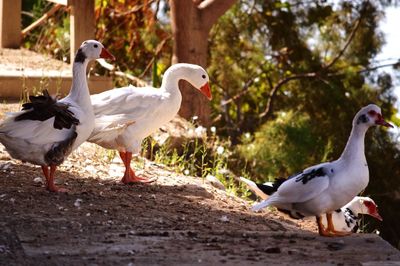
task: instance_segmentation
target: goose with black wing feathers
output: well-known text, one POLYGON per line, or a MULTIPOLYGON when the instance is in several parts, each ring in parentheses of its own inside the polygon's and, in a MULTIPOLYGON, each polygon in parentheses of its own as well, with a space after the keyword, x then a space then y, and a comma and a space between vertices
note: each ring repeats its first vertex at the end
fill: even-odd
POLYGON ((89 40, 82 43, 76 54, 73 66, 73 75, 71 91, 66 97, 60 100, 53 99, 45 90, 41 96, 30 96, 30 102, 24 104, 21 111, 9 114, 7 118, 0 123, 0 141, 5 147, 8 152, 13 158, 32 163, 41 166, 46 180, 46 186, 48 190, 54 192, 58 191, 62 192, 67 190, 57 187, 54 183, 54 174, 57 166, 61 164, 68 155, 89 137, 94 127, 94 114, 90 98, 89 90, 87 84, 86 69, 89 61, 100 58, 111 59, 115 59, 104 47, 100 42, 93 40, 89 40))

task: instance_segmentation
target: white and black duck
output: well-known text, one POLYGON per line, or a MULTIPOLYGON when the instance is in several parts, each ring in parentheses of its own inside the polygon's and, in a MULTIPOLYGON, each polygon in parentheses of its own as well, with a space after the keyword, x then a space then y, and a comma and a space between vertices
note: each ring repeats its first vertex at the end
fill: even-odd
POLYGON ((84 42, 77 51, 73 65, 73 73, 72 86, 69 94, 64 98, 59 100, 52 98, 46 90, 39 96, 30 96, 30 102, 24 104, 21 111, 9 114, 7 118, 0 123, 0 141, 5 147, 8 152, 13 158, 32 163, 41 166, 46 180, 47 189, 51 191, 65 191, 65 189, 59 188, 54 184, 54 174, 56 169, 70 153, 85 141, 90 135, 94 127, 94 115, 87 83, 86 70, 89 61, 100 58, 115 59, 103 46, 100 42, 93 40, 89 40, 84 42))
MULTIPOLYGON (((343 207, 339 209, 332 212, 332 221, 335 228, 341 231, 346 232, 357 232, 362 216, 360 215, 364 214, 369 215, 381 221, 382 221, 382 218, 378 212, 377 206, 371 198, 367 197, 362 197, 356 196, 347 204, 343 207)), ((275 182, 257 183, 243 177, 240 177, 240 181, 246 184, 250 190, 254 192, 256 195, 262 199, 266 199, 272 194, 277 191, 278 187, 286 180, 282 178, 278 178, 275 182)), ((327 225, 327 221, 325 217, 322 217, 321 223, 326 229, 327 225)), ((291 217, 297 219, 302 217, 297 215, 295 217, 291 217)), ((291 212, 286 212, 283 210, 284 213, 291 215, 291 212)))
POLYGON ((380 108, 374 104, 370 104, 359 111, 355 116, 353 120, 351 133, 345 148, 342 154, 338 160, 324 163, 310 167, 299 173, 294 175, 281 184, 275 193, 265 200, 253 206, 253 212, 268 206, 274 206, 280 209, 290 212, 292 217, 297 217, 316 216, 319 229, 322 235, 329 236, 334 236, 347 235, 350 233, 336 230, 332 221, 332 212, 347 204, 367 186, 369 181, 369 170, 364 151, 364 140, 367 130, 372 126, 379 125, 387 127, 393 127, 383 119, 380 108), (322 215, 326 213, 327 221, 327 229, 322 224, 322 215))

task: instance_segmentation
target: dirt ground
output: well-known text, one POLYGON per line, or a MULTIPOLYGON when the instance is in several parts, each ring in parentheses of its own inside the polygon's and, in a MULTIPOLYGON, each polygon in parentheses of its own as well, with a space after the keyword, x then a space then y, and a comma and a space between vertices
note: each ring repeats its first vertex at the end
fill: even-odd
MULTIPOLYGON (((143 170, 143 158, 134 167, 140 169, 139 174, 158 179, 151 185, 140 184, 127 186, 119 182, 123 172, 122 163, 118 157, 111 160, 108 152, 94 145, 85 143, 57 170, 56 180, 59 185, 68 189, 69 193, 51 193, 45 190, 39 167, 12 160, 0 144, 0 265, 222 265, 365 265, 400 265, 400 252, 376 235, 368 234, 357 234, 342 238, 324 238, 317 235, 314 220, 298 221, 292 220, 279 213, 268 210, 257 214, 249 211, 251 203, 216 188, 203 179, 180 175, 171 171, 167 167, 145 161, 143 170)), ((14 110, 19 106, 2 104, 2 110, 14 110)))
POLYGON ((19 49, 14 49, 0 48, 0 68, 2 76, 8 73, 16 74, 14 72, 27 72, 32 73, 45 71, 48 72, 60 72, 71 75, 72 74, 70 65, 64 62, 55 59, 48 55, 39 54, 35 52, 23 48, 19 49))

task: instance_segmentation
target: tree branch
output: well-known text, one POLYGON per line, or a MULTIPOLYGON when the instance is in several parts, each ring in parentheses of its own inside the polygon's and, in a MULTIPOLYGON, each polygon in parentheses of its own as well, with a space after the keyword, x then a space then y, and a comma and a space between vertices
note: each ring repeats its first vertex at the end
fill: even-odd
POLYGON ((41 17, 30 25, 24 29, 22 30, 21 34, 22 38, 26 36, 30 31, 44 23, 57 11, 62 8, 63 8, 63 5, 59 4, 57 4, 55 5, 41 17))
POLYGON ((146 67, 145 68, 139 77, 141 79, 143 78, 154 62, 155 59, 159 54, 167 41, 168 40, 172 37, 170 36, 168 36, 168 37, 164 39, 160 42, 156 48, 156 50, 153 57, 146 67))
MULTIPOLYGON (((269 94, 269 97, 267 102, 265 111, 259 115, 259 118, 262 118, 266 116, 271 112, 272 106, 272 101, 273 101, 276 94, 281 87, 290 81, 305 78, 316 78, 327 84, 330 84, 327 80, 322 78, 319 74, 315 72, 311 72, 311 73, 300 74, 294 75, 281 79, 271 90, 269 94)), ((359 74, 377 70, 381 68, 393 66, 393 67, 398 66, 400 66, 400 60, 394 63, 390 63, 362 69, 355 72, 359 74)), ((346 73, 330 73, 326 76, 330 77, 334 77, 337 76, 346 75, 346 73)))
MULTIPOLYGON (((310 73, 298 74, 287 77, 282 79, 274 86, 270 92, 265 111, 258 116, 261 118, 267 116, 270 112, 272 108, 272 102, 279 88, 288 82, 292 80, 306 78, 319 78, 317 72, 312 72, 310 73)), ((361 14, 347 39, 345 44, 333 60, 323 67, 321 70, 327 70, 335 64, 343 55, 354 38, 356 33, 360 26, 363 17, 361 14)), ((320 79, 326 83, 327 81, 321 78, 320 79)))
MULTIPOLYGON (((400 58, 397 62, 393 63, 389 63, 375 66, 367 68, 366 68, 356 71, 357 74, 360 74, 377 70, 378 69, 388 67, 400 67, 400 58)), ((342 72, 340 73, 331 73, 327 74, 328 77, 332 77, 345 75, 347 74, 342 72)))
POLYGON ((254 82, 254 77, 252 77, 245 83, 241 91, 235 95, 229 98, 228 100, 222 101, 221 105, 223 106, 232 102, 238 99, 247 93, 250 87, 254 82))
POLYGON ((313 72, 312 73, 308 73, 300 74, 293 75, 282 79, 273 87, 269 94, 269 97, 266 106, 266 110, 265 108, 264 112, 259 115, 259 118, 262 118, 266 116, 270 113, 273 99, 275 96, 279 88, 283 86, 285 84, 292 80, 300 79, 305 78, 313 78, 317 77, 317 73, 313 72))
POLYGON ((113 75, 129 79, 133 84, 134 85, 138 87, 143 87, 148 86, 147 82, 128 73, 125 73, 121 71, 118 70, 117 71, 115 66, 107 62, 103 59, 97 59, 98 63, 104 68, 110 71, 110 75, 113 75))
POLYGON ((325 66, 324 65, 323 69, 326 70, 333 66, 343 55, 346 50, 354 38, 355 36, 355 34, 359 28, 361 24, 362 19, 362 15, 361 14, 357 21, 345 44, 343 47, 334 59, 329 63, 325 66))
POLYGON ((216 22, 231 6, 237 2, 237 0, 205 0, 199 3, 198 2, 200 1, 194 1, 194 5, 195 4, 197 3, 197 7, 201 14, 203 23, 209 30, 216 22))

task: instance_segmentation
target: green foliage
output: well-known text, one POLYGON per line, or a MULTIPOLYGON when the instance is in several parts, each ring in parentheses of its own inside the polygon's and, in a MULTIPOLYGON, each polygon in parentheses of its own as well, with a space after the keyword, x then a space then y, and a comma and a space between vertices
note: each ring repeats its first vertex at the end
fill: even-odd
MULTIPOLYGON (((49 54, 58 59, 69 63, 69 53, 70 49, 69 46, 70 42, 69 25, 69 17, 65 7, 56 12, 54 16, 50 17, 44 25, 35 29, 26 36, 23 43, 24 47, 46 54, 49 54)), ((25 27, 39 18, 52 7, 51 3, 44 0, 38 0, 36 1, 30 1, 24 2, 23 8, 33 8, 25 13, 30 15, 23 16, 23 23, 25 27)))
POLYGON ((245 142, 239 146, 239 150, 242 156, 252 163, 252 172, 256 175, 261 175, 263 180, 267 179, 272 180, 279 176, 286 176, 302 170, 305 165, 309 165, 320 159, 321 154, 330 152, 330 150, 324 151, 325 144, 313 129, 310 117, 300 113, 288 112, 281 112, 276 120, 266 123, 255 133, 254 140, 249 143, 245 142))
MULTIPOLYGON (((209 72, 221 89, 214 92, 214 112, 220 116, 217 126, 220 130, 219 134, 228 135, 234 143, 240 143, 236 154, 248 163, 254 178, 264 181, 280 176, 287 176, 313 164, 338 158, 344 147, 350 132, 353 116, 361 107, 372 102, 382 107, 384 117, 389 118, 395 113, 392 81, 390 75, 366 70, 373 67, 373 57, 380 51, 384 37, 377 27, 383 13, 382 3, 370 1, 340 1, 336 3, 317 1, 270 1, 254 0, 240 2, 222 17, 212 31, 211 36, 209 72), (265 116, 261 115, 267 108, 270 101, 270 108, 265 116), (310 76, 301 75, 305 73, 314 74, 310 76)), ((398 216, 391 210, 398 205, 398 191, 392 188, 400 186, 399 148, 385 131, 375 130, 367 135, 366 146, 371 173, 370 184, 366 192, 376 200, 382 212, 387 215, 380 227, 381 235, 397 247, 399 239, 398 216)), ((377 222, 370 222, 366 227, 369 232, 378 227, 377 222)))
POLYGON ((382 223, 372 219, 366 227, 368 232, 378 229, 380 231, 380 235, 400 250, 400 223, 398 222, 400 218, 400 212, 397 210, 400 205, 400 152, 397 140, 399 136, 391 136, 380 130, 377 129, 372 131, 366 143, 366 155, 370 171, 370 181, 365 193, 373 198, 378 204, 380 213, 384 220, 382 223))
MULTIPOLYGON (((182 143, 182 147, 175 148, 171 149, 170 143, 167 141, 161 145, 158 145, 155 140, 149 137, 142 143, 142 150, 146 151, 148 158, 165 165, 171 167, 171 169, 181 174, 201 177, 205 178, 209 175, 215 176, 222 182, 229 192, 236 194, 248 195, 248 191, 245 187, 238 185, 236 179, 236 175, 229 170, 232 158, 232 154, 230 150, 231 143, 215 134, 215 130, 213 129, 209 136, 205 135, 201 138, 188 139, 182 143)), ((246 176, 249 174, 242 167, 241 175, 246 176)), ((195 129, 199 132, 205 129, 200 126, 195 129)))
MULTIPOLYGON (((172 44, 170 40, 170 26, 158 21, 156 12, 164 12, 160 10, 151 8, 151 1, 131 0, 107 1, 95 0, 95 21, 96 29, 95 38, 102 42, 118 60, 117 67, 122 71, 135 76, 153 81, 155 86, 160 84, 159 75, 170 65, 172 49, 172 44)), ((30 32, 22 44, 27 48, 43 53, 49 53, 58 59, 69 63, 70 43, 70 20, 67 8, 62 8, 50 17, 46 23, 30 32)), ((24 14, 23 19, 24 26, 27 26, 43 15, 53 4, 44 0, 30 0, 23 3, 24 14)), ((116 86, 125 86, 129 81, 120 77, 115 80, 116 86)), ((96 65, 96 72, 102 74, 105 70, 96 65)))
MULTIPOLYGON (((157 20, 157 11, 150 7, 151 1, 133 0, 108 1, 96 0, 96 8, 95 12, 97 29, 96 34, 96 38, 102 42, 118 60, 118 66, 120 70, 138 77, 147 78, 155 83, 154 86, 160 84, 159 76, 160 70, 164 70, 170 65, 172 49, 172 43, 168 41, 170 37, 169 26, 157 20)), ((126 85, 127 80, 117 80, 117 85, 126 85)))

